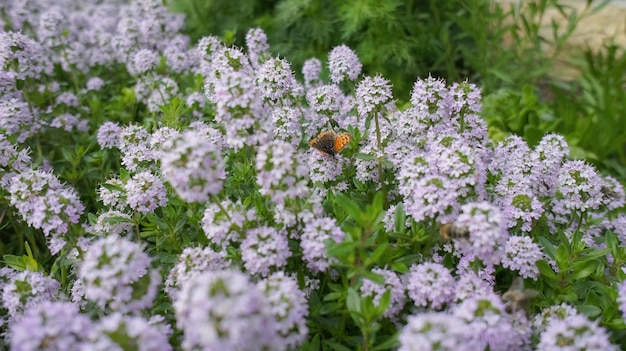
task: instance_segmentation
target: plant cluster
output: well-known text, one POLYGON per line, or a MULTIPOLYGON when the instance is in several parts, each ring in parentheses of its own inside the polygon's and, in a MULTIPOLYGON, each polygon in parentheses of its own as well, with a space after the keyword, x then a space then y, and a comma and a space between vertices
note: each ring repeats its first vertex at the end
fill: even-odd
POLYGON ((184 17, 169 13, 159 0, 108 3, 34 0, 1 4, 5 31, 0 33, 0 200, 3 204, 1 246, 5 265, 0 270, 0 336, 10 350, 384 350, 610 350, 626 346, 626 215, 620 212, 626 202, 623 185, 585 162, 569 159, 569 144, 558 134, 545 134, 535 146, 514 135, 492 143, 482 117, 481 89, 469 82, 451 83, 429 76, 415 80, 407 105, 397 108, 390 81, 379 75, 365 75, 358 55, 348 45, 336 45, 328 54, 327 65, 315 57, 304 62, 301 81, 296 76, 288 59, 272 56, 265 32, 257 28, 246 32, 246 51, 208 35, 193 45, 181 33, 184 17), (331 130, 328 152, 309 146, 311 139, 331 130), (349 135, 349 144, 337 146, 337 136, 349 135))

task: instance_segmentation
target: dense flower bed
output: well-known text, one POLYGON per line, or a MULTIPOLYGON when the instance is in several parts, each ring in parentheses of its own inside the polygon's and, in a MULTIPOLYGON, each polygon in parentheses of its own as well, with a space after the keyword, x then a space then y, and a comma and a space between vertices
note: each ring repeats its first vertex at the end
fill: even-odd
POLYGON ((205 37, 193 46, 180 32, 185 19, 168 12, 159 1, 89 2, 34 0, 1 4, 5 31, 0 33, 0 181, 6 266, 0 270, 2 339, 13 350, 291 350, 343 349, 458 350, 612 350, 623 344, 626 310, 626 216, 620 213, 626 202, 622 184, 582 161, 569 159, 568 143, 559 135, 547 134, 535 148, 513 135, 492 143, 481 115, 481 90, 467 82, 449 84, 433 77, 417 78, 408 103, 398 107, 387 79, 363 73, 358 56, 344 45, 330 51, 327 64, 314 57, 305 63, 300 81, 285 58, 271 57, 264 31, 254 28, 247 33, 247 50, 224 45, 217 37, 205 37))

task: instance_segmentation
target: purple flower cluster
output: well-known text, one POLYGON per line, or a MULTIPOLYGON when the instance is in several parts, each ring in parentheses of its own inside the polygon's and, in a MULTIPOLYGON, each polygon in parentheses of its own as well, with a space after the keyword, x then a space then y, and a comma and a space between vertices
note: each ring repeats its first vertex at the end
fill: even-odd
POLYGON ((280 102, 288 104, 289 97, 296 97, 302 94, 302 89, 299 85, 288 61, 278 58, 270 58, 261 65, 257 72, 256 83, 263 98, 268 100, 273 105, 283 100, 280 102))
POLYGON ((409 274, 405 276, 407 294, 416 305, 424 307, 429 306, 434 309, 440 309, 446 304, 452 301, 453 296, 456 283, 450 271, 442 265, 437 263, 424 263, 411 266, 409 274))
POLYGON ((115 210, 108 210, 108 211, 101 213, 98 217, 96 222, 91 229, 97 236, 123 236, 133 232, 133 226, 130 214, 115 210))
POLYGON ((251 28, 246 34, 246 45, 248 49, 248 53, 250 58, 250 61, 255 68, 259 66, 265 62, 270 57, 269 50, 269 45, 267 41, 267 36, 263 30, 259 28, 251 28))
POLYGON ((287 259, 291 256, 291 252, 289 248, 287 234, 285 230, 276 230, 275 228, 266 226, 256 228, 246 231, 246 237, 241 244, 241 253, 244 266, 251 274, 258 274, 264 277, 268 275, 271 269, 281 268, 287 265, 287 259))
POLYGON ((67 302, 54 302, 46 301, 36 306, 30 307, 19 321, 11 324, 8 333, 11 345, 11 350, 19 351, 56 350, 85 350, 94 346, 93 339, 96 328, 88 316, 80 313, 77 305, 67 302))
POLYGON ((244 227, 248 224, 256 220, 256 213, 254 209, 246 209, 240 202, 234 203, 229 200, 225 200, 218 204, 214 203, 208 205, 204 212, 202 220, 202 228, 209 241, 218 246, 224 249, 231 243, 240 242, 244 239, 245 235, 244 227))
POLYGON ((264 125, 268 122, 259 118, 267 114, 267 107, 264 103, 260 90, 255 83, 255 73, 248 58, 241 50, 234 48, 224 48, 212 54, 212 70, 211 75, 206 77, 205 86, 205 92, 209 100, 215 104, 216 110, 215 120, 223 125, 226 130, 226 142, 236 150, 246 145, 256 145, 261 140, 266 140, 264 125))
POLYGON ((222 190, 223 181, 226 176, 224 160, 217 146, 197 131, 186 131, 180 134, 176 134, 168 139, 165 143, 160 158, 162 172, 165 178, 180 197, 187 202, 204 202, 222 190))
POLYGON ((494 351, 523 350, 529 349, 531 331, 530 326, 525 318, 516 322, 516 318, 523 318, 521 313, 513 318, 505 312, 505 307, 499 296, 491 293, 484 295, 480 295, 464 300, 459 304, 454 306, 451 313, 458 318, 464 321, 467 325, 463 332, 465 336, 466 349, 471 350, 483 350, 487 348, 494 351))
POLYGON ((603 328, 599 326, 597 321, 593 322, 586 318, 585 316, 576 314, 562 319, 552 319, 545 329, 542 333, 537 348, 538 351, 562 351, 607 350, 618 350, 615 346, 611 344, 607 331, 603 328))
POLYGON ((114 236, 109 236, 97 240, 91 244, 85 253, 83 259, 79 262, 78 281, 84 288, 84 298, 95 303, 102 309, 109 308, 114 311, 125 312, 138 312, 151 306, 156 296, 158 287, 161 282, 160 273, 150 268, 151 259, 142 249, 140 245, 123 238, 114 236))
POLYGON ((302 307, 303 298, 293 283, 284 283, 279 281, 288 278, 272 277, 258 285, 253 284, 245 274, 235 271, 224 270, 220 271, 207 271, 184 282, 178 297, 173 303, 178 327, 184 332, 182 344, 183 350, 209 349, 240 350, 248 350, 267 349, 286 350, 288 346, 301 342, 302 334, 307 334, 301 321, 297 321, 306 315, 302 307), (285 301, 275 300, 281 295, 285 297, 285 301))
POLYGON ((26 102, 16 98, 13 98, 5 100, 0 100, 0 131, 1 131, 8 136, 12 135, 16 135, 15 141, 18 143, 23 143, 30 137, 42 129, 45 122, 40 118, 36 109, 32 109, 26 102))
POLYGON ((325 217, 313 219, 305 224, 301 237, 301 241, 300 245, 303 251, 303 259, 306 263, 310 271, 314 273, 321 272, 326 272, 329 268, 331 263, 336 262, 336 260, 327 256, 325 242, 329 240, 336 242, 343 242, 344 234, 334 218, 325 217))
MULTIPOLYGON (((159 318, 154 318, 150 321, 138 316, 125 315, 118 312, 114 312, 101 319, 97 325, 97 331, 101 336, 96 344, 104 350, 109 349, 123 349, 130 344, 136 351, 171 351, 173 349, 169 342, 168 338, 172 331, 168 325, 161 324, 159 318)), ((92 343, 91 347, 95 346, 92 343)))
POLYGON ((40 43, 20 33, 12 32, 0 32, 0 68, 11 76, 11 78, 18 80, 24 80, 27 78, 38 78, 43 74, 52 74, 52 63, 40 43))
POLYGON ((388 307, 382 316, 391 319, 395 319, 404 307, 405 301, 405 287, 397 273, 388 269, 374 268, 371 272, 381 275, 384 279, 384 284, 379 284, 368 279, 364 279, 360 289, 361 295, 364 297, 372 296, 374 305, 379 305, 384 293, 389 291, 390 295, 390 302, 388 307))
POLYGON ((310 197, 310 190, 308 186, 308 180, 309 170, 303 155, 297 152, 291 144, 279 140, 275 140, 258 148, 256 157, 257 183, 260 187, 259 193, 269 197, 274 205, 274 220, 288 227, 294 226, 297 222, 311 217, 311 212, 295 206, 302 200, 310 197))
POLYGON ((257 288, 262 291, 266 299, 265 308, 265 313, 273 317, 275 324, 275 332, 278 337, 274 339, 272 350, 290 350, 297 347, 305 340, 308 335, 308 328, 306 324, 306 318, 308 315, 308 304, 304 293, 298 287, 297 281, 293 278, 287 276, 282 272, 276 272, 264 279, 257 284, 257 288))
POLYGON ((461 213, 454 225, 467 228, 469 232, 469 240, 456 240, 455 242, 462 251, 474 256, 486 264, 498 264, 502 258, 504 252, 503 248, 508 238, 508 233, 505 227, 501 212, 497 207, 485 202, 471 203, 464 205, 461 209, 461 213))
POLYGON ((316 58, 312 58, 305 61, 302 68, 302 72, 304 79, 305 86, 307 90, 319 84, 320 82, 320 75, 322 71, 322 64, 320 60, 316 58))
POLYGON ((330 73, 330 77, 333 83, 338 84, 347 79, 354 81, 357 79, 362 69, 362 65, 355 52, 345 45, 341 45, 333 48, 329 53, 328 62, 330 73))
POLYGON ((203 249, 199 247, 187 247, 179 256, 176 265, 171 269, 165 282, 165 292, 174 300, 175 300, 181 287, 184 282, 205 271, 212 271, 225 269, 230 266, 230 261, 226 260, 224 252, 217 252, 208 247, 203 249))
POLYGON ((127 202, 130 208, 140 213, 145 214, 152 212, 159 207, 165 206, 167 203, 166 189, 160 178, 148 171, 143 171, 145 172, 138 173, 128 180, 124 186, 127 196, 127 202))
POLYGON ((8 190, 11 180, 17 173, 30 168, 31 162, 28 150, 20 148, 9 141, 5 135, 0 133, 0 187, 8 190))
POLYGON ((409 316, 407 323, 402 330, 399 336, 400 347, 398 351, 438 350, 444 351, 469 350, 474 350, 481 351, 484 349, 472 348, 467 342, 467 337, 464 331, 467 327, 463 320, 459 317, 442 312, 429 312, 416 315, 409 316))
MULTIPOLYGON (((154 153, 150 146, 150 135, 146 129, 140 126, 134 125, 130 125, 122 128, 118 141, 118 147, 122 154, 122 165, 130 171, 134 172, 143 167, 148 167, 154 158, 154 153)), ((108 134, 113 136, 115 132, 115 128, 112 128, 108 134)), ((111 144, 114 142, 111 139, 111 144)))
POLYGON ((536 265, 536 262, 544 257, 540 247, 529 237, 523 236, 512 236, 506 241, 504 256, 502 259, 502 266, 519 272, 520 276, 537 280, 539 271, 536 265))
POLYGON ((393 131, 390 135, 385 151, 389 160, 393 163, 399 181, 398 190, 403 199, 405 211, 418 221, 428 218, 437 218, 439 222, 449 222, 455 220, 462 203, 484 199, 488 159, 486 125, 477 115, 481 107, 479 102, 480 94, 475 86, 465 83, 445 87, 445 81, 430 79, 418 80, 414 87, 411 98, 412 106, 402 112, 391 114, 393 131))
POLYGON ((38 272, 23 271, 18 273, 10 274, 6 283, 2 285, 2 304, 6 310, 9 317, 15 320, 20 318, 21 314, 30 309, 47 301, 57 301, 65 299, 59 282, 38 272))
POLYGON ((70 223, 78 223, 84 207, 74 189, 62 184, 53 174, 37 170, 26 170, 13 177, 9 188, 11 205, 16 207, 21 217, 32 227, 43 230, 44 234, 48 237, 51 253, 55 254, 63 247, 64 241, 59 236, 68 232, 70 223))
POLYGON ((367 76, 362 79, 357 86, 355 95, 357 111, 360 117, 365 117, 373 111, 380 112, 387 112, 393 109, 393 103, 391 108, 387 108, 387 104, 391 102, 393 98, 392 91, 392 86, 388 80, 380 76, 371 77, 367 76))

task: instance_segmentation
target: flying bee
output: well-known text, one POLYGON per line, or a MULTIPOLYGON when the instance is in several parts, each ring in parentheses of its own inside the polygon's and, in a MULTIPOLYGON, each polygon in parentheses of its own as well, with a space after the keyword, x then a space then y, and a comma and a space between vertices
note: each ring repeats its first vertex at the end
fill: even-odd
POLYGON ((619 193, 612 189, 607 186, 602 186, 600 190, 605 199, 610 199, 608 200, 616 199, 619 197, 619 193))
POLYGON ((507 292, 502 295, 502 299, 506 305, 506 311, 509 313, 514 313, 519 310, 526 309, 528 306, 530 299, 535 297, 539 295, 539 291, 532 289, 525 289, 523 284, 523 279, 518 276, 513 282, 507 292))
POLYGON ((467 227, 463 226, 459 226, 452 223, 447 223, 443 224, 440 224, 439 229, 440 237, 446 241, 454 239, 468 238, 470 233, 467 227))

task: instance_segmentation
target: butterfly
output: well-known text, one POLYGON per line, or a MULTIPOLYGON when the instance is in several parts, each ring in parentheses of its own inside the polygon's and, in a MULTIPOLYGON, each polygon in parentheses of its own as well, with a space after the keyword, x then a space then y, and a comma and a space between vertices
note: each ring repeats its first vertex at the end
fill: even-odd
POLYGON ((329 156, 333 156, 341 152, 350 141, 352 137, 347 133, 336 134, 333 130, 329 130, 320 133, 317 137, 310 141, 310 146, 318 150, 324 154, 329 156))

